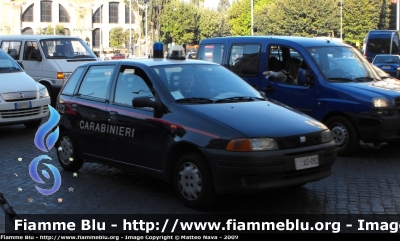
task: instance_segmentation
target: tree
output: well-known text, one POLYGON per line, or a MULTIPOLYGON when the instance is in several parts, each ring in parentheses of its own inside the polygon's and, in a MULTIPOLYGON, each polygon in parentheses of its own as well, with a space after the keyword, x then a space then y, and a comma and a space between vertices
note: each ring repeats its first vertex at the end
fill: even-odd
MULTIPOLYGON (((65 35, 65 29, 63 25, 57 24, 56 27, 56 35, 65 35)), ((52 35, 54 34, 54 30, 53 26, 49 24, 45 29, 45 30, 43 34, 46 35, 52 35)))
POLYGON ((275 0, 274 2, 257 11, 255 19, 255 26, 257 26, 257 34, 268 35, 290 35, 311 37, 314 36, 330 36, 339 29, 340 12, 338 6, 338 0, 321 0, 317 1, 313 0, 298 0, 294 1, 288 0, 275 0))
MULTIPOLYGON (((227 20, 229 24, 230 28, 230 33, 233 35, 251 35, 251 0, 238 0, 232 4, 232 6, 228 9, 227 16, 227 20)), ((256 18, 257 12, 261 12, 262 9, 274 2, 274 0, 254 0, 253 10, 254 12, 252 17, 256 18)), ((255 21, 254 20, 253 25, 256 26, 255 21)))
POLYGON ((228 10, 230 6, 229 0, 219 0, 218 6, 217 7, 217 11, 221 13, 226 13, 228 10))
POLYGON ((343 38, 345 42, 355 45, 362 42, 369 30, 380 29, 389 29, 390 5, 390 0, 384 1, 386 0, 352 0, 350 1, 348 0, 343 2, 343 38))
POLYGON ((250 35, 251 31, 250 32, 251 18, 251 7, 250 0, 242 0, 232 3, 232 7, 228 9, 227 18, 231 29, 230 31, 232 35, 250 35))
POLYGON ((221 14, 212 10, 202 8, 201 10, 200 8, 199 29, 199 38, 200 40, 204 38, 218 37, 220 32, 221 20, 223 20, 224 19, 220 17, 221 14))
POLYGON ((199 32, 198 23, 200 19, 199 9, 197 6, 181 1, 177 1, 165 5, 163 12, 160 19, 161 27, 161 33, 160 40, 165 43, 169 43, 174 42, 178 44, 193 43, 197 42, 199 38, 199 32))
POLYGON ((110 46, 113 47, 123 47, 125 43, 125 39, 126 39, 125 33, 122 27, 116 27, 112 29, 111 28, 110 35, 110 46))

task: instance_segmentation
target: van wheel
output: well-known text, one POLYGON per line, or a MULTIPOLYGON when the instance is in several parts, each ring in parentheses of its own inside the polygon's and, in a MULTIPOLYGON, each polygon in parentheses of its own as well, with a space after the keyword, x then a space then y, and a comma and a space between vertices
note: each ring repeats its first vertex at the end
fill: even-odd
POLYGON ((37 120, 26 122, 23 124, 28 128, 35 128, 39 127, 42 121, 42 119, 38 119, 40 120, 37 120))
POLYGON ((60 164, 63 168, 64 169, 68 171, 78 171, 82 166, 84 162, 77 155, 76 145, 75 144, 67 131, 63 131, 60 135, 56 145, 57 156, 60 164))
POLYGON ((343 156, 347 156, 353 154, 357 150, 359 143, 359 139, 355 129, 353 125, 347 118, 340 116, 334 116, 326 121, 326 125, 331 131, 334 142, 335 141, 337 149, 337 154, 343 156))
POLYGON ((213 204, 216 199, 216 195, 213 183, 211 171, 204 158, 195 153, 189 153, 182 156, 176 164, 174 170, 174 186, 177 193, 181 201, 187 206, 196 209, 203 209, 209 207, 213 204))

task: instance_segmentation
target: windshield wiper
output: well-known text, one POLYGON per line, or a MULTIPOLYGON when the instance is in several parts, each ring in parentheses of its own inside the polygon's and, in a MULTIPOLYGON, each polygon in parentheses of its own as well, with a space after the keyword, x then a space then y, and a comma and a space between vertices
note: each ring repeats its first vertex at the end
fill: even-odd
POLYGON ((19 71, 22 69, 15 67, 0 67, 0 70, 4 70, 15 71, 19 71))
POLYGON ((214 101, 210 99, 206 98, 194 97, 192 97, 190 98, 177 99, 176 102, 178 103, 213 103, 214 101))
POLYGON ((215 103, 232 102, 245 102, 257 100, 265 100, 264 98, 254 97, 228 97, 230 98, 225 98, 216 100, 215 103))
POLYGON ((95 58, 93 56, 87 55, 77 55, 73 56, 73 58, 95 58))
POLYGON ((361 82, 370 82, 375 80, 375 78, 369 77, 358 77, 354 79, 354 81, 361 82))
POLYGON ((340 77, 336 77, 334 78, 330 78, 326 79, 329 81, 330 79, 331 81, 333 80, 337 81, 336 80, 338 81, 345 82, 353 82, 353 79, 346 78, 340 77))

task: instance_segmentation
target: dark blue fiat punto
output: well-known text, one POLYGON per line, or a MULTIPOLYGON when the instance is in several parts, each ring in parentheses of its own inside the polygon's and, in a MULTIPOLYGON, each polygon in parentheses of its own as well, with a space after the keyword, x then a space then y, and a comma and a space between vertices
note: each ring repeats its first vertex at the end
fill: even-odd
POLYGON ((64 169, 70 171, 78 171, 85 161, 101 162, 116 167, 141 171, 173 184, 179 197, 187 206, 200 209, 212 205, 217 193, 233 193, 259 192, 267 189, 290 186, 298 186, 325 178, 331 174, 331 168, 336 156, 336 147, 328 128, 319 122, 282 104, 266 98, 234 73, 220 65, 209 62, 194 60, 150 59, 139 60, 121 60, 89 63, 78 67, 65 84, 58 98, 57 109, 61 117, 59 124, 60 132, 57 144, 59 162, 64 169))

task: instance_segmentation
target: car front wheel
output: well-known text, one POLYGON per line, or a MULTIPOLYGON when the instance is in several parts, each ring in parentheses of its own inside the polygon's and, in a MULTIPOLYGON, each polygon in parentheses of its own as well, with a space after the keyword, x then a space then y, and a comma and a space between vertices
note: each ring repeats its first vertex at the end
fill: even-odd
POLYGON ((181 201, 186 205, 192 208, 197 209, 203 209, 211 206, 214 202, 216 198, 216 195, 213 183, 212 176, 211 172, 207 164, 205 159, 196 153, 189 153, 182 156, 176 164, 174 171, 174 183, 175 189, 181 201))
POLYGON ((65 131, 60 134, 58 141, 56 145, 57 154, 60 165, 66 170, 69 171, 78 171, 82 166, 84 162, 77 155, 76 145, 74 143, 68 132, 65 131))
POLYGON ((357 149, 359 145, 359 139, 356 131, 353 125, 346 117, 340 116, 335 116, 327 120, 326 125, 331 131, 334 142, 335 141, 337 149, 337 154, 343 156, 347 156, 353 154, 357 149))

